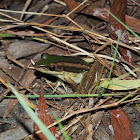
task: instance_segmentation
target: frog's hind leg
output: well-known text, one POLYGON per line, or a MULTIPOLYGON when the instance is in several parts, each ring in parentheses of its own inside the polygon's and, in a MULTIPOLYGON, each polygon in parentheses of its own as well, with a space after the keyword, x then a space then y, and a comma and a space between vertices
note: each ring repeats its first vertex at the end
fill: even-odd
POLYGON ((80 89, 79 88, 76 82, 72 80, 69 76, 64 76, 65 81, 70 84, 73 91, 76 92, 80 89))

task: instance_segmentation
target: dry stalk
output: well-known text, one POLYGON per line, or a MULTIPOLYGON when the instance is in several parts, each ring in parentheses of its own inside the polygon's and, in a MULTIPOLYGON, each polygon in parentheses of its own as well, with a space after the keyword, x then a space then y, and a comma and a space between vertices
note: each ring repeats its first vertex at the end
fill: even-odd
POLYGON ((20 11, 8 10, 0 9, 1 12, 16 13, 22 14, 22 13, 26 14, 39 15, 49 16, 60 17, 66 17, 63 15, 49 14, 43 13, 29 12, 20 11))

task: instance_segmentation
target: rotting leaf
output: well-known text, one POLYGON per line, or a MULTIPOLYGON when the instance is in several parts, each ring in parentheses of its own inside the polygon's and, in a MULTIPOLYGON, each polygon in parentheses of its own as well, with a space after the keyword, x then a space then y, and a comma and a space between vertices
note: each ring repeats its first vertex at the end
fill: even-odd
POLYGON ((109 110, 109 112, 111 117, 113 129, 114 131, 114 135, 116 140, 133 140, 133 134, 130 130, 130 121, 128 116, 123 109, 119 107, 119 108, 111 110, 109 110))
MULTIPOLYGON (((49 111, 46 105, 45 99, 44 96, 43 86, 41 82, 41 91, 38 103, 36 110, 36 113, 37 115, 43 123, 47 126, 48 126, 53 123, 53 121, 49 113, 49 111)), ((60 140, 60 138, 58 134, 55 126, 52 127, 48 129, 52 132, 51 133, 56 137, 56 139, 60 140)), ((35 139, 38 139, 39 138, 43 140, 47 140, 47 139, 42 132, 38 134, 35 136, 35 139)), ((34 123, 34 131, 36 132, 40 130, 38 126, 34 123)))

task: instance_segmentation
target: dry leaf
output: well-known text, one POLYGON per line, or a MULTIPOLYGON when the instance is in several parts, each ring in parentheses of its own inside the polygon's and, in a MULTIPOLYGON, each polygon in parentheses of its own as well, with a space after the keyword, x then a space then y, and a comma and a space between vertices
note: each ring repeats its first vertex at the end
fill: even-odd
POLYGON ((110 116, 111 116, 112 124, 114 132, 115 139, 118 140, 133 140, 133 134, 130 130, 130 122, 129 118, 123 109, 119 107, 119 108, 111 110, 109 110, 110 116))
MULTIPOLYGON (((36 109, 36 113, 37 115, 43 123, 47 126, 53 123, 53 121, 50 114, 45 101, 43 87, 41 84, 41 91, 37 107, 36 109)), ((56 139, 60 140, 60 138, 56 130, 56 127, 54 126, 48 129, 52 132, 51 133, 56 137, 56 139)), ((43 133, 40 133, 36 135, 37 137, 37 138, 35 137, 37 140, 38 136, 40 138, 43 140, 47 140, 47 139, 44 135, 43 133)), ((38 126, 34 123, 34 130, 35 132, 40 130, 38 126)))

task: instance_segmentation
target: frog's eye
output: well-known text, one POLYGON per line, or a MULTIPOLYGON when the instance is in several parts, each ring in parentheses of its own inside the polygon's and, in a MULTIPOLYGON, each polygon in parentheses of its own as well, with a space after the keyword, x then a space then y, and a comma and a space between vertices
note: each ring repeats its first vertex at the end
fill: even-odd
POLYGON ((49 70, 52 71, 56 70, 55 69, 55 65, 51 64, 49 66, 49 70))
POLYGON ((41 55, 41 59, 47 59, 48 55, 49 54, 45 53, 41 55))

